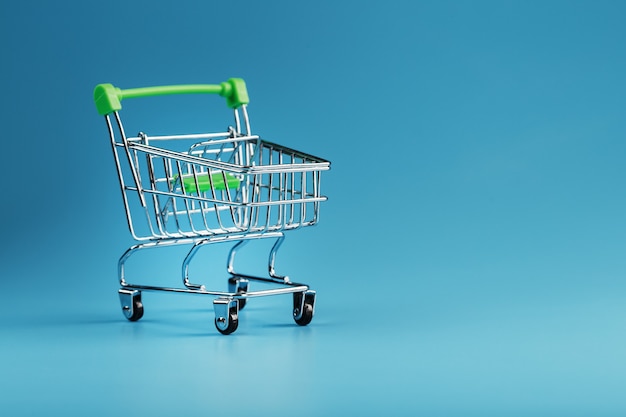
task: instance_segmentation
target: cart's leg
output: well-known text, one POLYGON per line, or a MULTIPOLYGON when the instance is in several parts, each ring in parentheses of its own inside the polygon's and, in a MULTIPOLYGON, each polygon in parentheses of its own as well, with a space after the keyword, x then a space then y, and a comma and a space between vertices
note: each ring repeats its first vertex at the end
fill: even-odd
POLYGON ((240 240, 233 246, 229 252, 227 264, 227 271, 232 275, 240 275, 235 271, 234 266, 235 256, 238 250, 239 249, 244 246, 248 243, 248 240, 240 240))
POLYGON ((191 261, 200 247, 211 242, 210 240, 207 239, 196 242, 188 253, 183 262, 182 267, 182 275, 183 283, 187 288, 196 290, 200 290, 204 291, 205 289, 204 285, 194 284, 189 281, 189 265, 191 261))
POLYGON ((137 290, 120 289, 118 292, 123 313, 129 321, 136 321, 140 319, 143 315, 144 310, 143 305, 141 299, 141 292, 137 290))
MULTIPOLYGON (((237 273, 234 268, 234 261, 237 250, 245 245, 249 240, 240 240, 233 246, 229 252, 227 263, 227 271, 232 275, 228 282, 229 293, 233 293, 242 294, 247 292, 249 288, 249 280, 241 277, 237 273)), ((244 298, 237 299, 239 305, 238 306, 239 310, 244 308, 247 300, 244 298)))
MULTIPOLYGON (((275 269, 275 262, 277 253, 285 238, 284 234, 280 234, 276 239, 276 241, 270 251, 268 262, 268 268, 269 276, 278 282, 286 283, 290 283, 289 277, 276 274, 275 269)), ((234 264, 236 254, 239 249, 249 242, 249 240, 241 240, 234 245, 229 252, 227 266, 227 271, 234 276, 245 276, 245 274, 240 274, 235 271, 234 264)))
POLYGON ((281 280, 285 282, 289 282, 289 276, 282 276, 275 273, 275 266, 274 268, 277 253, 286 236, 282 235, 278 237, 271 250, 269 256, 268 265, 268 269, 270 277, 281 280))
POLYGON ((293 316, 295 321, 298 325, 305 326, 309 324, 312 320, 314 313, 316 291, 310 290, 303 292, 297 292, 293 294, 294 307, 293 312, 293 316))
POLYGON ((230 298, 218 298, 214 300, 215 324, 216 327, 219 332, 225 335, 233 333, 238 328, 238 304, 237 300, 230 298))

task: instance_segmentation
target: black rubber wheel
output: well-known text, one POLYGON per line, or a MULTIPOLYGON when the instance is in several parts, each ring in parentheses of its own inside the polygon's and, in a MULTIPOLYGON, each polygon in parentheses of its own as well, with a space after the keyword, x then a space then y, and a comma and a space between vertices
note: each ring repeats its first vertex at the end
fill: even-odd
POLYGON ((218 325, 218 320, 216 317, 215 321, 215 325, 217 329, 220 333, 224 335, 228 335, 236 331, 238 327, 238 318, 237 314, 231 313, 229 313, 229 323, 226 329, 221 329, 218 325))
POLYGON ((305 326, 309 324, 312 320, 313 316, 313 306, 310 304, 305 302, 303 305, 303 309, 302 314, 300 318, 296 318, 297 314, 298 316, 298 312, 294 310, 294 319, 297 324, 301 326, 305 326))
POLYGON ((141 301, 135 300, 133 302, 133 314, 129 317, 127 317, 128 320, 133 322, 137 321, 143 317, 144 311, 143 305, 141 301))
POLYGON ((246 303, 247 300, 244 298, 239 298, 238 300, 237 298, 238 306, 238 310, 240 311, 245 307, 246 303))

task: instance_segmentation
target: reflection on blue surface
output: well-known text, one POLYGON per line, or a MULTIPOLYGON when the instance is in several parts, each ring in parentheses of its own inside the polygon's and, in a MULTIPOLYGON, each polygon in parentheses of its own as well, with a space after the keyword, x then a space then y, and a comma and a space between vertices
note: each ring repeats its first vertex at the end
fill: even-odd
MULTIPOLYGON (((190 2, 154 8, 153 3, 113 1, 94 9, 86 2, 38 4, 10 2, 0 4, 5 99, 1 101, 5 186, 1 208, 5 241, 0 257, 0 414, 14 416, 135 414, 157 416, 241 415, 478 416, 620 416, 626 413, 623 391, 626 381, 624 282, 625 219, 623 98, 626 94, 623 5, 613 2, 376 2, 357 8, 335 2, 309 5, 250 2, 224 5, 190 2), (277 260, 279 271, 318 290, 315 319, 305 328, 293 324, 290 296, 253 299, 243 312, 237 333, 224 337, 214 329, 211 299, 167 294, 144 294, 145 318, 134 324, 123 319, 117 297, 116 260, 130 244, 104 123, 94 109, 91 93, 96 83, 111 82, 124 88, 169 84, 218 82, 233 76, 247 80, 252 128, 264 138, 328 158, 334 165, 321 184, 329 200, 322 207, 319 226, 289 233, 277 260)), ((138 256, 128 273, 146 280, 180 281, 180 266, 175 254, 138 256)), ((194 270, 226 289, 225 250, 215 247, 194 270)), ((178 108, 154 121, 186 128, 192 115, 178 108)), ((265 248, 260 263, 253 252, 243 267, 264 270, 265 248)))

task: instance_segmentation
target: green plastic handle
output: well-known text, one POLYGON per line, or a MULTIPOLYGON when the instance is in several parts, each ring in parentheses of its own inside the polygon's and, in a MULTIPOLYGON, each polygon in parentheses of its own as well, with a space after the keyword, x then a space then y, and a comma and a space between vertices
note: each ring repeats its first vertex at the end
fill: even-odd
POLYGON ((231 108, 236 108, 249 103, 249 98, 244 80, 239 78, 232 78, 217 85, 200 84, 151 87, 128 89, 123 90, 113 86, 112 84, 100 84, 95 87, 94 94, 94 100, 99 114, 106 115, 121 109, 121 100, 129 98, 145 97, 176 94, 217 94, 226 98, 227 105, 231 108))

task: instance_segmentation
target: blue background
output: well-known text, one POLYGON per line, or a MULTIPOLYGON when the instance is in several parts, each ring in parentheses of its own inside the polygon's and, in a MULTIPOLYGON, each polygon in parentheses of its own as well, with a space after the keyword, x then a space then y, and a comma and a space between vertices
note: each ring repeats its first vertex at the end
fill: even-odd
MULTIPOLYGON (((0 411, 4 415, 103 415, 197 416, 222 412, 237 415, 622 416, 626 414, 626 257, 624 102, 626 95, 626 3, 618 1, 467 1, 167 2, 114 0, 106 2, 4 2, 0 3, 1 112, 3 188, 1 209, 3 238, 0 267, 0 411), (293 325, 289 296, 254 299, 242 313, 239 330, 226 338, 214 330, 211 299, 146 293, 146 316, 138 323, 127 323, 119 310, 116 260, 130 243, 105 127, 92 102, 93 86, 107 81, 123 88, 154 85, 221 82, 232 76, 247 80, 253 130, 268 139, 327 158, 333 163, 321 186, 328 197, 319 226, 289 234, 278 259, 278 269, 318 290, 316 318, 306 329, 293 325)), ((159 272, 178 282, 178 254, 138 258, 132 273, 150 279, 159 272)), ((169 115, 174 127, 185 126, 187 113, 177 105, 169 115)), ((244 263, 263 269, 264 251, 251 252, 244 263)), ((204 253, 222 269, 225 248, 204 253)), ((217 286, 226 276, 221 270, 213 275, 217 286)))

